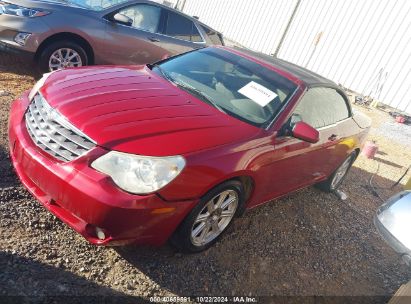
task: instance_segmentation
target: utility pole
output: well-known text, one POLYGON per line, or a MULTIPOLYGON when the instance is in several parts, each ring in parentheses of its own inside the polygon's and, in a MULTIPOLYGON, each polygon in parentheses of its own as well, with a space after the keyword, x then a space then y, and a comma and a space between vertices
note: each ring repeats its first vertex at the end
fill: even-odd
POLYGON ((186 0, 182 0, 183 3, 182 4, 180 10, 182 12, 184 12, 184 9, 186 4, 186 0))
POLYGON ((300 5, 302 0, 297 0, 297 1, 291 16, 286 27, 278 45, 273 55, 274 57, 278 57, 278 54, 281 48, 288 33, 292 23, 294 19, 298 9, 300 5))

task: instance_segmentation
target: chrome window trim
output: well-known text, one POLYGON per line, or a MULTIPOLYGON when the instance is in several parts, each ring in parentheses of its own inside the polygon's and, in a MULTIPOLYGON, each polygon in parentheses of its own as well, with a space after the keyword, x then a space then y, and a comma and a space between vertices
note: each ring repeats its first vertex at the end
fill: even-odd
POLYGON ((350 119, 352 119, 352 117, 350 116, 346 118, 342 120, 341 120, 329 125, 318 128, 314 128, 319 131, 334 127, 337 127, 339 124, 349 120, 350 119))
MULTIPOLYGON (((158 32, 159 31, 153 32, 152 32, 139 28, 131 26, 128 26, 123 24, 108 20, 108 19, 104 17, 103 19, 108 23, 114 23, 119 26, 135 29, 149 34, 153 34, 158 35, 169 38, 175 39, 181 41, 197 44, 204 45, 206 45, 207 42, 203 34, 199 28, 197 23, 194 21, 184 16, 182 16, 182 17, 187 19, 193 23, 201 37, 202 41, 196 42, 188 40, 178 38, 158 32)), ((150 4, 144 4, 146 5, 153 6, 157 7, 161 9, 166 9, 164 8, 150 4)), ((145 3, 141 3, 137 5, 141 5, 145 3)), ((119 11, 122 10, 121 8, 119 11)))
POLYGON ((194 25, 197 28, 198 34, 199 32, 201 39, 202 37, 202 41, 201 42, 197 42, 191 41, 190 42, 198 44, 206 44, 206 40, 201 31, 199 28, 197 23, 193 21, 194 25))
MULTIPOLYGON (((181 41, 197 44, 202 44, 206 45, 206 40, 205 42, 204 37, 200 31, 199 32, 200 36, 204 40, 200 42, 196 42, 188 40, 178 38, 160 33, 156 32, 152 32, 142 29, 130 26, 127 26, 119 23, 115 23, 116 25, 134 29, 147 33, 153 35, 157 35, 169 38, 174 39, 181 41)), ((106 19, 105 18, 106 22, 111 23, 112 21, 106 19)), ((197 27, 197 31, 198 29, 197 25, 195 23, 193 24, 197 27)))

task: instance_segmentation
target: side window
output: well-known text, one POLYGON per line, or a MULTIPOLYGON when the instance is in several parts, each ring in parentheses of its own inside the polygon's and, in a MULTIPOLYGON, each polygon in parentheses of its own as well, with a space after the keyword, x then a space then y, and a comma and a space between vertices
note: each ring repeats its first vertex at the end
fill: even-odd
POLYGON ((293 114, 298 114, 303 121, 316 128, 322 128, 336 123, 349 117, 349 110, 345 100, 338 91, 330 88, 315 88, 307 90, 309 91, 305 94, 293 114))
POLYGON ((161 8, 150 5, 140 4, 138 5, 132 6, 119 11, 119 13, 124 15, 132 19, 133 21, 132 27, 143 30, 153 33, 157 33, 159 27, 161 12, 161 8))
POLYGON ((194 23, 190 20, 179 14, 169 11, 168 14, 167 23, 166 27, 165 34, 172 37, 184 40, 195 42, 201 42, 203 41, 201 36, 194 23))
POLYGON ((201 26, 204 31, 205 31, 207 35, 210 39, 214 45, 223 45, 223 40, 221 35, 214 31, 209 28, 205 27, 206 26, 201 26))

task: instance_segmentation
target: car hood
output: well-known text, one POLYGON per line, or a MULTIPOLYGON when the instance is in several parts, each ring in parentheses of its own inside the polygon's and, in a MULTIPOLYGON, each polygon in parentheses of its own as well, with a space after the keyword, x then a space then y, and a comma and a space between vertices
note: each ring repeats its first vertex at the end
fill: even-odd
POLYGON ((216 109, 173 85, 144 66, 133 67, 96 67, 64 70, 51 74, 41 89, 41 93, 50 105, 56 109, 74 125, 101 146, 109 149, 136 154, 159 156, 183 154, 206 149, 247 139, 259 133, 260 129, 236 119, 216 109))

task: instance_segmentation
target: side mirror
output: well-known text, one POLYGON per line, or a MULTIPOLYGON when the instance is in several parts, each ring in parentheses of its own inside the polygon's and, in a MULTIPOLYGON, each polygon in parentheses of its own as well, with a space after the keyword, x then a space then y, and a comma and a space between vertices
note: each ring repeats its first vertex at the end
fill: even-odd
POLYGON ((374 222, 380 234, 385 240, 402 258, 408 266, 411 266, 411 236, 410 232, 411 224, 411 191, 406 191, 399 193, 391 198, 383 205, 379 209, 374 219, 374 222))
POLYGON ((307 142, 313 143, 317 143, 319 140, 319 134, 318 130, 317 130, 305 122, 300 121, 296 123, 295 123, 293 128, 292 129, 292 136, 307 142))
POLYGON ((112 17, 112 21, 128 26, 131 26, 133 24, 133 20, 127 16, 124 15, 119 13, 117 13, 112 17))

